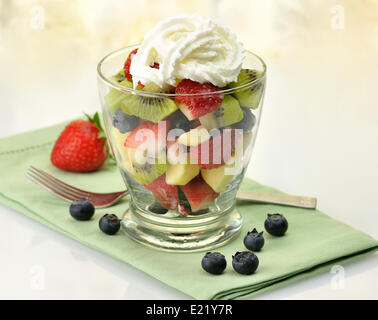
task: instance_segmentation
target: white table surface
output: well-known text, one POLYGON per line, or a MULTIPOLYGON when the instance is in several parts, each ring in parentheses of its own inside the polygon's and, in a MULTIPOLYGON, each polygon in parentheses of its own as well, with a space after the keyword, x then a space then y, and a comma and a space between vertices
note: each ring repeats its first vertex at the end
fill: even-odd
MULTIPOLYGON (((279 34, 270 34, 270 41, 281 44, 279 48, 260 50, 268 65, 268 85, 260 131, 247 175, 260 182, 280 189, 288 193, 318 197, 318 209, 378 239, 378 207, 376 202, 378 187, 378 107, 378 72, 377 47, 368 24, 352 28, 352 20, 346 20, 346 29, 341 32, 327 28, 314 31, 309 38, 281 38, 279 34), (318 47, 311 46, 307 39, 317 41, 318 47), (359 43, 354 42, 358 33, 359 43)), ((2 228, 0 235, 0 298, 93 299, 185 299, 189 297, 134 268, 88 248, 33 221, 14 211, 0 205, 2 228)), ((95 69, 96 63, 111 47, 91 46, 93 39, 83 40, 80 35, 68 42, 63 37, 73 37, 76 33, 65 33, 58 29, 59 38, 48 30, 34 30, 24 33, 22 24, 9 24, 9 29, 2 33, 0 49, 0 137, 42 127, 79 116, 83 110, 89 112, 99 109, 95 69)), ((378 299, 378 254, 375 255, 347 266, 344 271, 344 287, 335 286, 335 275, 330 272, 302 281, 260 296, 265 299, 378 299)), ((252 47, 252 39, 245 36, 240 39, 252 47)))

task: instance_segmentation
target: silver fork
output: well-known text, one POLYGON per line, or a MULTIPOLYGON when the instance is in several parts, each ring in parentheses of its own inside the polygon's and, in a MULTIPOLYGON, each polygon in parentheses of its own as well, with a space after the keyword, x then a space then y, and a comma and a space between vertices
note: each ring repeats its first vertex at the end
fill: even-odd
POLYGON ((48 191, 65 200, 71 202, 75 200, 80 200, 85 198, 91 201, 96 208, 100 208, 107 207, 115 203, 129 193, 127 190, 125 191, 110 193, 95 193, 76 188, 56 178, 44 171, 33 166, 30 166, 26 174, 27 178, 36 184, 42 187, 48 191))
MULTIPOLYGON (((44 171, 33 166, 30 166, 27 172, 26 177, 33 182, 59 197, 63 199, 71 202, 75 200, 79 200, 85 198, 91 201, 97 209, 110 206, 128 194, 127 190, 119 192, 109 193, 95 193, 79 189, 68 184, 56 178, 44 171)), ((316 198, 282 194, 254 192, 252 191, 239 190, 236 197, 237 199, 264 203, 278 204, 283 205, 315 209, 316 207, 317 200, 316 198)))

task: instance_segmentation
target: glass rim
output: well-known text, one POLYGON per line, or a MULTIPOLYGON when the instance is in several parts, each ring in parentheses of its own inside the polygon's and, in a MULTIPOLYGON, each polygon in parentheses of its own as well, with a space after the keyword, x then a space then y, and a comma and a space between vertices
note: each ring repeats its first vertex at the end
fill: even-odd
POLYGON ((267 67, 263 59, 256 54, 250 51, 246 50, 244 52, 256 58, 261 64, 263 69, 261 75, 257 78, 251 81, 245 83, 240 86, 233 88, 228 88, 212 92, 204 93, 196 93, 184 94, 153 92, 137 89, 124 87, 106 77, 102 72, 102 66, 105 62, 121 52, 131 50, 136 48, 140 46, 140 44, 135 44, 115 50, 109 53, 102 58, 99 62, 97 66, 97 75, 99 79, 109 86, 115 89, 129 93, 141 95, 147 95, 153 97, 169 97, 186 96, 184 97, 214 95, 216 94, 223 95, 231 94, 235 92, 250 86, 263 80, 266 76, 266 71, 267 67))

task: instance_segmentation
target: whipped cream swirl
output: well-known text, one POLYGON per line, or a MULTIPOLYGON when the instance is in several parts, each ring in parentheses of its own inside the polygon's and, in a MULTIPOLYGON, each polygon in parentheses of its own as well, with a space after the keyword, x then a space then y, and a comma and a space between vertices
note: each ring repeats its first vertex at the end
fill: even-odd
POLYGON ((143 42, 139 48, 137 53, 133 58, 130 70, 135 88, 138 84, 139 80, 144 86, 152 82, 163 88, 169 85, 176 86, 178 81, 182 79, 189 79, 202 83, 209 82, 218 87, 224 87, 229 83, 236 80, 241 69, 244 58, 244 49, 242 44, 238 42, 235 35, 225 28, 218 25, 210 19, 196 14, 191 15, 181 15, 164 20, 160 22, 146 34, 143 42), (151 68, 155 63, 159 63, 159 69, 151 68))

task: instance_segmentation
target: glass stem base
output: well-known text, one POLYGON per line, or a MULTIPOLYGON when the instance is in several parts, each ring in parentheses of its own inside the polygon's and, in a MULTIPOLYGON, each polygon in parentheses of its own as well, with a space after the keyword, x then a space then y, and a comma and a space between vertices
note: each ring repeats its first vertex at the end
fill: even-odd
POLYGON ((146 246, 164 251, 179 252, 190 252, 210 250, 225 244, 234 238, 238 233, 242 224, 242 219, 240 213, 234 208, 220 215, 212 216, 207 216, 183 219, 175 221, 154 215, 155 219, 132 206, 132 203, 130 207, 124 215, 121 225, 124 233, 136 241, 146 246))

